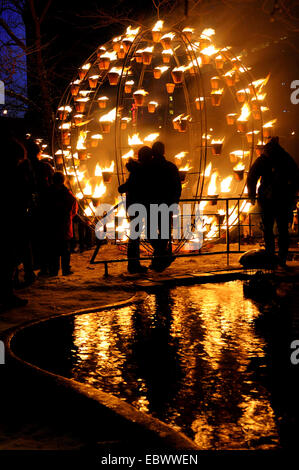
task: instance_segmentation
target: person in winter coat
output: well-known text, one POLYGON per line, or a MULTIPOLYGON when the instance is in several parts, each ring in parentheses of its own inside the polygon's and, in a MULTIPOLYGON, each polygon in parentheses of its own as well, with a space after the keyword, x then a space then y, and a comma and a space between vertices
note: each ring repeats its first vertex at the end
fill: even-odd
MULTIPOLYGON (((158 141, 154 143, 152 147, 153 155, 150 172, 152 183, 150 194, 150 203, 156 205, 165 204, 169 207, 174 204, 178 204, 181 194, 181 182, 178 169, 175 164, 167 160, 164 155, 165 151, 165 147, 163 143, 158 141)), ((154 253, 151 268, 160 272, 170 265, 174 258, 171 254, 171 239, 172 215, 170 212, 169 221, 169 230, 166 238, 162 231, 162 218, 160 213, 158 220, 158 226, 153 229, 157 231, 157 239, 151 238, 151 243, 154 249, 154 253)), ((153 220, 149 223, 154 224, 153 220)))
POLYGON ((39 275, 45 275, 49 274, 48 255, 48 241, 45 235, 46 231, 47 221, 45 212, 43 208, 45 202, 44 199, 48 189, 52 183, 54 172, 52 165, 47 161, 41 159, 42 152, 38 144, 31 138, 25 140, 25 145, 27 152, 27 156, 33 171, 35 183, 35 207, 32 213, 31 218, 30 237, 32 248, 33 258, 35 266, 40 268, 39 275))
POLYGON ((299 170, 297 165, 291 156, 280 146, 278 137, 274 137, 265 145, 263 154, 256 159, 248 174, 247 181, 248 195, 253 205, 255 202, 257 181, 261 178, 260 185, 258 191, 258 201, 261 207, 265 246, 267 252, 273 256, 275 253, 275 240, 273 230, 274 224, 276 221, 278 233, 278 243, 280 263, 283 267, 286 263, 289 244, 289 239, 288 226, 292 216, 292 210, 295 205, 297 192, 299 187, 299 170))
MULTIPOLYGON (((126 193, 126 206, 127 210, 133 204, 142 204, 148 211, 149 195, 149 185, 150 181, 148 172, 150 163, 152 158, 152 151, 150 147, 144 146, 138 151, 138 161, 131 159, 128 162, 126 166, 130 174, 126 182, 119 186, 118 191, 121 193, 126 193)), ((129 238, 127 251, 128 261, 128 271, 131 273, 143 273, 147 271, 147 268, 141 265, 139 260, 140 256, 140 237, 134 238, 129 238)), ((135 218, 129 216, 131 226, 135 218)), ((136 227, 137 231, 140 227, 136 227)))
POLYGON ((24 147, 16 139, 11 136, 3 134, 1 138, 2 145, 0 154, 1 162, 1 170, 3 175, 1 187, 2 195, 2 225, 0 233, 0 237, 2 249, 0 267, 0 313, 9 309, 25 306, 28 301, 15 295, 13 278, 18 265, 20 261, 20 252, 23 253, 23 247, 24 227, 24 221, 31 204, 31 190, 30 179, 27 174, 21 167, 26 158, 26 153, 24 147))
POLYGON ((72 221, 78 210, 78 205, 75 197, 71 192, 64 184, 64 175, 60 172, 55 172, 53 176, 53 183, 48 189, 45 199, 45 204, 44 208, 48 222, 49 246, 49 254, 50 276, 57 276, 59 271, 61 257, 61 266, 63 275, 68 275, 72 274, 70 263, 71 252, 70 249, 70 241, 73 237, 73 225, 72 221))

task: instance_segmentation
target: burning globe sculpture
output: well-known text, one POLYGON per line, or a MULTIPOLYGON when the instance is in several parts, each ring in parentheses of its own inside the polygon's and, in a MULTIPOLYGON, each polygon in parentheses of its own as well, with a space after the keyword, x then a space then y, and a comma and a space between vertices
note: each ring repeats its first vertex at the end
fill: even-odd
MULTIPOLYGON (((166 157, 174 162, 179 168, 183 187, 182 198, 199 202, 203 215, 199 224, 193 226, 194 236, 186 242, 185 238, 176 243, 174 251, 197 249, 198 232, 203 233, 205 242, 219 239, 224 227, 234 228, 240 217, 249 211, 250 204, 243 200, 236 204, 236 199, 246 194, 245 175, 256 155, 260 154, 267 137, 272 135, 275 119, 271 119, 265 103, 266 94, 265 89, 269 77, 254 80, 248 67, 243 64, 240 56, 235 57, 230 48, 216 44, 214 30, 208 29, 197 33, 193 28, 169 29, 159 20, 152 29, 145 29, 128 27, 124 34, 99 47, 79 69, 78 73, 65 92, 58 109, 53 137, 56 167, 63 169, 69 180, 72 190, 80 201, 82 217, 87 217, 95 225, 98 220, 96 209, 101 202, 116 205, 119 201, 117 187, 129 176, 125 165, 129 158, 136 158, 139 147, 161 140, 166 144, 166 157), (224 207, 222 198, 237 198, 224 207)), ((129 226, 123 207, 114 209, 117 221, 117 238, 121 243, 127 240, 129 226)))

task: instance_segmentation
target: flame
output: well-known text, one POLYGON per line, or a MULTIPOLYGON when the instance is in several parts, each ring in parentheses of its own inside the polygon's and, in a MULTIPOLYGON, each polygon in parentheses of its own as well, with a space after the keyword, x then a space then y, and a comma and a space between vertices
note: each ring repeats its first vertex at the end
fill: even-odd
POLYGON ((89 70, 91 66, 91 64, 89 63, 85 64, 80 68, 83 70, 89 70))
POLYGON ((109 61, 113 61, 117 60, 117 53, 115 51, 111 51, 111 52, 106 51, 106 52, 100 55, 100 58, 108 58, 111 60, 109 61))
POLYGON ((152 29, 152 31, 161 31, 163 27, 164 21, 160 20, 158 21, 157 21, 152 29))
POLYGON ((241 113, 237 121, 245 122, 249 120, 248 119, 251 113, 250 108, 248 104, 249 103, 244 103, 244 104, 241 109, 241 113))
POLYGON ((210 162, 207 166, 205 170, 204 175, 206 177, 210 177, 212 169, 212 163, 210 162))
POLYGON ((274 126, 274 125, 277 121, 277 119, 272 119, 274 120, 268 121, 265 125, 264 123, 263 128, 270 128, 274 126))
POLYGON ((98 140, 103 140, 103 138, 102 134, 93 134, 91 137, 91 139, 98 140))
POLYGON ((253 97, 251 101, 262 101, 266 98, 267 94, 265 93, 259 93, 254 97, 253 97))
POLYGON ((93 75, 89 77, 89 78, 93 80, 97 80, 99 77, 99 75, 93 75))
POLYGON ((178 159, 179 160, 180 160, 185 157, 188 153, 187 151, 183 151, 179 153, 174 156, 174 158, 178 159))
POLYGON ((116 37, 113 39, 113 42, 117 42, 121 41, 122 37, 120 36, 116 37))
POLYGON ((256 80, 249 84, 255 88, 256 88, 260 91, 267 83, 270 77, 270 73, 269 73, 266 78, 264 78, 256 80))
POLYGON ((98 177, 101 177, 102 175, 102 170, 99 164, 100 163, 97 163, 95 169, 94 175, 98 177))
POLYGON ((228 176, 228 177, 222 180, 220 184, 222 193, 226 193, 230 192, 231 188, 231 183, 233 179, 233 177, 232 176, 228 176))
POLYGON ((161 134, 157 133, 152 133, 148 135, 149 136, 144 137, 144 142, 152 142, 156 140, 159 136, 161 134))
POLYGON ((225 216, 225 210, 221 209, 220 208, 217 212, 218 214, 223 216, 224 214, 225 216))
POLYGON ((212 145, 215 144, 222 144, 224 141, 224 137, 221 139, 212 139, 211 143, 212 145))
POLYGON ((83 194, 87 196, 90 196, 92 193, 92 188, 89 182, 87 181, 85 186, 83 190, 83 194))
POLYGON ((88 206, 88 207, 84 209, 84 213, 87 217, 91 217, 94 213, 93 210, 94 212, 95 208, 91 203, 92 208, 88 206))
POLYGON ((85 142, 87 134, 87 132, 85 131, 80 131, 79 136, 77 142, 76 149, 79 150, 86 149, 85 142))
POLYGON ((130 86, 134 85, 134 81, 132 80, 128 80, 130 81, 126 81, 125 84, 125 85, 130 86))
POLYGON ((233 77, 235 73, 233 70, 231 70, 227 72, 224 74, 224 77, 233 77))
POLYGON ((169 55, 173 55, 173 50, 171 49, 166 49, 168 50, 164 50, 163 49, 162 54, 169 55))
POLYGON ((219 48, 215 48, 215 46, 213 45, 211 45, 207 47, 201 51, 202 56, 203 55, 210 56, 217 54, 219 52, 219 48))
POLYGON ((148 46, 150 47, 146 47, 146 48, 141 51, 143 52, 147 52, 152 53, 154 48, 153 46, 148 46))
POLYGON ((69 106, 62 106, 58 108, 58 111, 64 111, 71 112, 72 110, 73 109, 69 106))
POLYGON ((131 26, 129 26, 126 31, 126 35, 135 37, 138 33, 140 29, 140 27, 138 27, 134 29, 133 30, 131 26))
POLYGON ((208 189, 207 194, 210 196, 217 195, 217 184, 218 172, 216 171, 215 170, 211 177, 209 185, 208 184, 208 189))
POLYGON ((102 172, 111 172, 111 174, 114 170, 114 161, 112 161, 109 167, 104 167, 102 170, 102 172))
POLYGON ((195 66, 196 68, 196 66, 200 67, 202 64, 202 58, 199 56, 197 57, 190 62, 186 68, 187 69, 193 68, 195 66))
POLYGON ((156 108, 158 106, 158 102, 154 101, 151 101, 147 104, 151 104, 155 106, 156 108))
POLYGON ((167 70, 170 68, 167 66, 158 66, 154 68, 157 69, 161 71, 161 75, 162 74, 167 70))
POLYGON ((129 146, 138 145, 142 145, 143 143, 143 142, 139 137, 139 133, 137 133, 132 136, 133 137, 128 136, 128 142, 129 146))
POLYGON ((182 31, 183 32, 194 32, 194 28, 189 27, 185 27, 182 31))
MULTIPOLYGON (((78 181, 80 182, 84 179, 85 173, 85 169, 84 171, 80 171, 76 169, 74 170, 76 171, 72 170, 67 170, 67 174, 70 175, 71 175, 75 176, 78 181)), ((83 198, 83 194, 81 193, 82 194, 82 198, 83 198)))
POLYGON ((250 92, 249 88, 245 88, 247 89, 241 89, 236 92, 236 94, 249 94, 250 92))
POLYGON ((166 39, 168 38, 172 40, 175 36, 175 33, 170 32, 165 34, 161 37, 161 40, 166 39))
POLYGON ((231 152, 230 151, 230 155, 232 155, 239 158, 243 158, 242 159, 248 156, 249 156, 250 152, 251 151, 236 150, 231 152))
POLYGON ((212 90, 211 92, 212 96, 213 94, 222 95, 224 91, 224 89, 219 89, 215 90, 212 90))
POLYGON ((98 198, 102 197, 105 193, 106 191, 106 187, 102 180, 102 182, 101 183, 96 185, 94 191, 92 195, 93 198, 98 198))
POLYGON ((189 68, 186 66, 178 66, 180 67, 176 67, 171 71, 175 72, 176 71, 180 71, 184 72, 189 68))
POLYGON ((91 99, 88 97, 81 97, 83 98, 78 98, 74 101, 78 102, 82 102, 85 103, 89 101, 91 99))
POLYGON ((251 136, 259 134, 260 131, 258 130, 252 130, 254 131, 247 132, 246 135, 253 135, 251 136))
POLYGON ((148 95, 148 92, 143 89, 140 89, 136 91, 132 94, 135 95, 141 95, 145 96, 148 95))
POLYGON ((134 156, 134 152, 132 148, 131 150, 126 153, 127 154, 122 155, 122 157, 120 158, 124 159, 133 158, 134 156))
POLYGON ((80 90, 79 93, 81 95, 84 97, 85 97, 91 93, 95 93, 94 92, 93 90, 80 90))
POLYGON ((248 213, 250 211, 251 207, 252 206, 250 202, 244 201, 243 202, 240 208, 240 212, 244 213, 248 213))
POLYGON ((109 71, 109 75, 111 73, 118 73, 116 74, 121 75, 122 71, 122 68, 120 67, 114 67, 109 71))
POLYGON ((215 30, 212 28, 205 28, 202 32, 200 37, 203 38, 209 38, 213 36, 214 34, 215 36, 215 30))
POLYGON ((191 167, 190 167, 188 163, 183 167, 179 168, 179 171, 187 171, 193 168, 191 167))
POLYGON ((232 168, 234 169, 232 170, 237 171, 244 171, 245 169, 245 164, 240 162, 232 168))
POLYGON ((66 122, 68 123, 63 123, 63 124, 59 126, 59 129, 67 130, 71 128, 71 122, 66 122))
POLYGON ((111 111, 104 115, 99 118, 99 122, 111 122, 115 121, 116 115, 116 108, 113 108, 111 111))

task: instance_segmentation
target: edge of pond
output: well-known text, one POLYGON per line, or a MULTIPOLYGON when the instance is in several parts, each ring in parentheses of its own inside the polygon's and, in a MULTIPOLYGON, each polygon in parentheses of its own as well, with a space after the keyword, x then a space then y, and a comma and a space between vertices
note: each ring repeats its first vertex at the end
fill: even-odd
POLYGON ((28 322, 6 332, 4 340, 7 356, 13 364, 20 366, 33 374, 37 380, 43 381, 48 385, 62 389, 67 393, 72 395, 84 405, 84 399, 87 399, 95 411, 95 415, 104 410, 121 421, 124 426, 124 433, 127 427, 133 438, 144 439, 152 445, 165 448, 194 451, 199 449, 194 442, 182 433, 175 430, 163 422, 137 409, 131 405, 111 394, 96 389, 92 386, 75 381, 42 369, 37 366, 26 361, 14 353, 12 344, 20 331, 41 323, 63 317, 85 314, 118 308, 142 301, 150 290, 164 285, 171 287, 178 285, 185 285, 224 282, 235 280, 246 280, 252 276, 242 270, 227 270, 216 272, 196 274, 168 279, 168 283, 163 279, 151 280, 145 279, 134 285, 139 292, 126 300, 96 307, 60 314, 51 315, 45 318, 28 322))

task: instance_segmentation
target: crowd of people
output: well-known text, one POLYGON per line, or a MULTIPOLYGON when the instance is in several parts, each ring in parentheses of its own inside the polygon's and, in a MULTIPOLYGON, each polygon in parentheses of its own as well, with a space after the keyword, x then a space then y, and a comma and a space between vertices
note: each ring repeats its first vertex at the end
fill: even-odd
MULTIPOLYGON (((73 222, 78 212, 78 202, 65 183, 64 173, 55 170, 50 162, 40 157, 42 153, 38 144, 32 138, 18 139, 7 135, 2 137, 2 154, 1 165, 3 177, 1 186, 2 194, 2 210, 4 225, 1 232, 3 252, 0 267, 0 310, 26 305, 27 301, 17 296, 14 290, 18 285, 18 266, 22 263, 24 270, 23 286, 27 286, 35 281, 37 269, 40 276, 58 276, 61 267, 62 274, 66 276, 72 273, 70 262, 73 240, 73 222)), ((162 212, 158 213, 158 218, 153 232, 152 206, 165 205, 168 209, 178 203, 181 195, 181 181, 177 166, 165 158, 165 145, 161 142, 155 142, 152 147, 145 146, 139 149, 137 160, 131 158, 126 165, 129 175, 126 181, 117 189, 121 194, 125 193, 127 210, 131 228, 136 225, 136 218, 128 209, 137 203, 145 208, 145 218, 138 237, 129 236, 127 252, 129 273, 144 273, 149 269, 140 263, 141 232, 145 233, 145 238, 151 243, 153 254, 150 268, 160 273, 174 261, 171 246, 172 214, 170 209, 167 213, 168 220, 166 236, 162 229, 162 212)), ((247 177, 248 197, 254 205, 258 180, 262 181, 258 190, 258 201, 261 208, 266 253, 275 255, 275 240, 273 228, 276 221, 278 232, 279 263, 286 266, 289 243, 289 226, 299 187, 299 169, 292 157, 280 146, 278 138, 273 138, 265 145, 263 154, 252 165, 247 177)))
POLYGON ((39 269, 39 276, 57 276, 61 258, 62 275, 71 275, 70 256, 70 242, 73 237, 73 227, 72 220, 79 208, 76 199, 68 188, 64 184, 64 174, 54 170, 53 166, 46 160, 41 158, 42 152, 39 146, 32 138, 20 139, 10 136, 2 136, 2 155, 1 164, 4 177, 2 188, 3 194, 3 214, 5 222, 5 228, 1 231, 3 251, 0 273, 1 278, 0 282, 1 294, 0 298, 1 310, 25 305, 27 301, 16 295, 14 288, 19 287, 18 266, 22 263, 24 270, 24 278, 21 285, 27 286, 34 282, 36 277, 35 271, 39 269))

